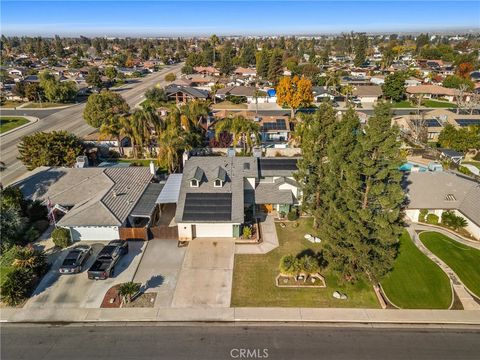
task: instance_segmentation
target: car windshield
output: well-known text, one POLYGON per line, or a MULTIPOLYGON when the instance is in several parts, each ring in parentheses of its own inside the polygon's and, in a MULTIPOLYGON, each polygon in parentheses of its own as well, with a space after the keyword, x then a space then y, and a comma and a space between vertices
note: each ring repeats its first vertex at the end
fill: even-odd
POLYGON ((75 260, 77 259, 65 259, 63 263, 63 266, 75 266, 76 264, 75 260))

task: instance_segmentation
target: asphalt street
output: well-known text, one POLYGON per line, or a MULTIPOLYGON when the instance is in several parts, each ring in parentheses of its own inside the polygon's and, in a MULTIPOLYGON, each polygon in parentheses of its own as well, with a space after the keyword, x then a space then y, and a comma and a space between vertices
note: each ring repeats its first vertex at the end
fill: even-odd
POLYGON ((393 359, 457 359, 466 360, 479 358, 480 348, 480 330, 445 329, 346 327, 325 327, 314 325, 293 326, 289 325, 268 326, 220 325, 215 324, 192 326, 161 325, 127 326, 120 324, 116 326, 74 325, 19 325, 3 324, 1 334, 1 360, 32 359, 39 360, 128 359, 167 359, 171 360, 192 359, 286 359, 290 360, 317 359, 393 359))
MULTIPOLYGON (((7 168, 0 173, 0 181, 4 186, 13 182, 18 178, 25 174, 27 170, 21 162, 17 159, 18 155, 17 145, 22 137, 40 131, 66 130, 74 133, 79 136, 84 136, 95 130, 84 121, 82 114, 86 103, 81 103, 59 110, 32 110, 30 111, 21 109, 17 110, 17 114, 25 114, 35 116, 30 113, 38 113, 42 116, 39 121, 23 128, 19 129, 1 137, 0 142, 1 153, 0 160, 6 164, 7 168), (44 112, 48 112, 50 114, 44 117, 44 112)), ((165 74, 172 72, 178 75, 183 64, 179 63, 171 66, 164 67, 161 71, 148 75, 144 78, 140 79, 137 83, 127 84, 120 88, 114 89, 124 97, 128 104, 132 107, 143 100, 145 90, 158 84, 161 86, 166 86, 164 79, 165 74)), ((13 114, 11 110, 2 111, 3 115, 13 114)))

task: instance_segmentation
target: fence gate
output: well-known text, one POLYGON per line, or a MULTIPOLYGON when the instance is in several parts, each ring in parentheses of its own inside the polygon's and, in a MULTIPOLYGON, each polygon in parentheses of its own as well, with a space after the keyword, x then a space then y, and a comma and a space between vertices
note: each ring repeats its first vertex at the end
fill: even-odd
POLYGON ((130 228, 125 227, 121 227, 120 229, 119 227, 119 235, 121 240, 144 240, 144 241, 148 240, 148 230, 146 227, 130 228))

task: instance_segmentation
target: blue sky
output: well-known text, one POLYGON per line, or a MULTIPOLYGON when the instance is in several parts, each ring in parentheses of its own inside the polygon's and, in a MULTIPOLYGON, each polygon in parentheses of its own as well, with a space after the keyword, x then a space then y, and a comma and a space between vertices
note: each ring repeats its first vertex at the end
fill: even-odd
POLYGON ((147 36, 208 35, 214 33, 221 35, 265 35, 332 33, 347 31, 364 31, 375 32, 443 30, 458 29, 480 29, 480 1, 418 1, 414 2, 400 1, 215 1, 103 1, 9 1, 1 0, 1 33, 8 35, 68 35, 147 36))

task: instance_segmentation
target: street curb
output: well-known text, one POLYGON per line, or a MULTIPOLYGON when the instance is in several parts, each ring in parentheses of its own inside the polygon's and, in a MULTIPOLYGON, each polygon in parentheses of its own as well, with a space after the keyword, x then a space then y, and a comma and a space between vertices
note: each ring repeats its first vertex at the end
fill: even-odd
POLYGON ((39 119, 38 117, 28 116, 18 115, 20 116, 11 116, 14 117, 22 117, 28 120, 30 122, 10 130, 4 133, 0 134, 0 138, 4 136, 14 132, 30 125, 34 124, 39 121, 39 119))

